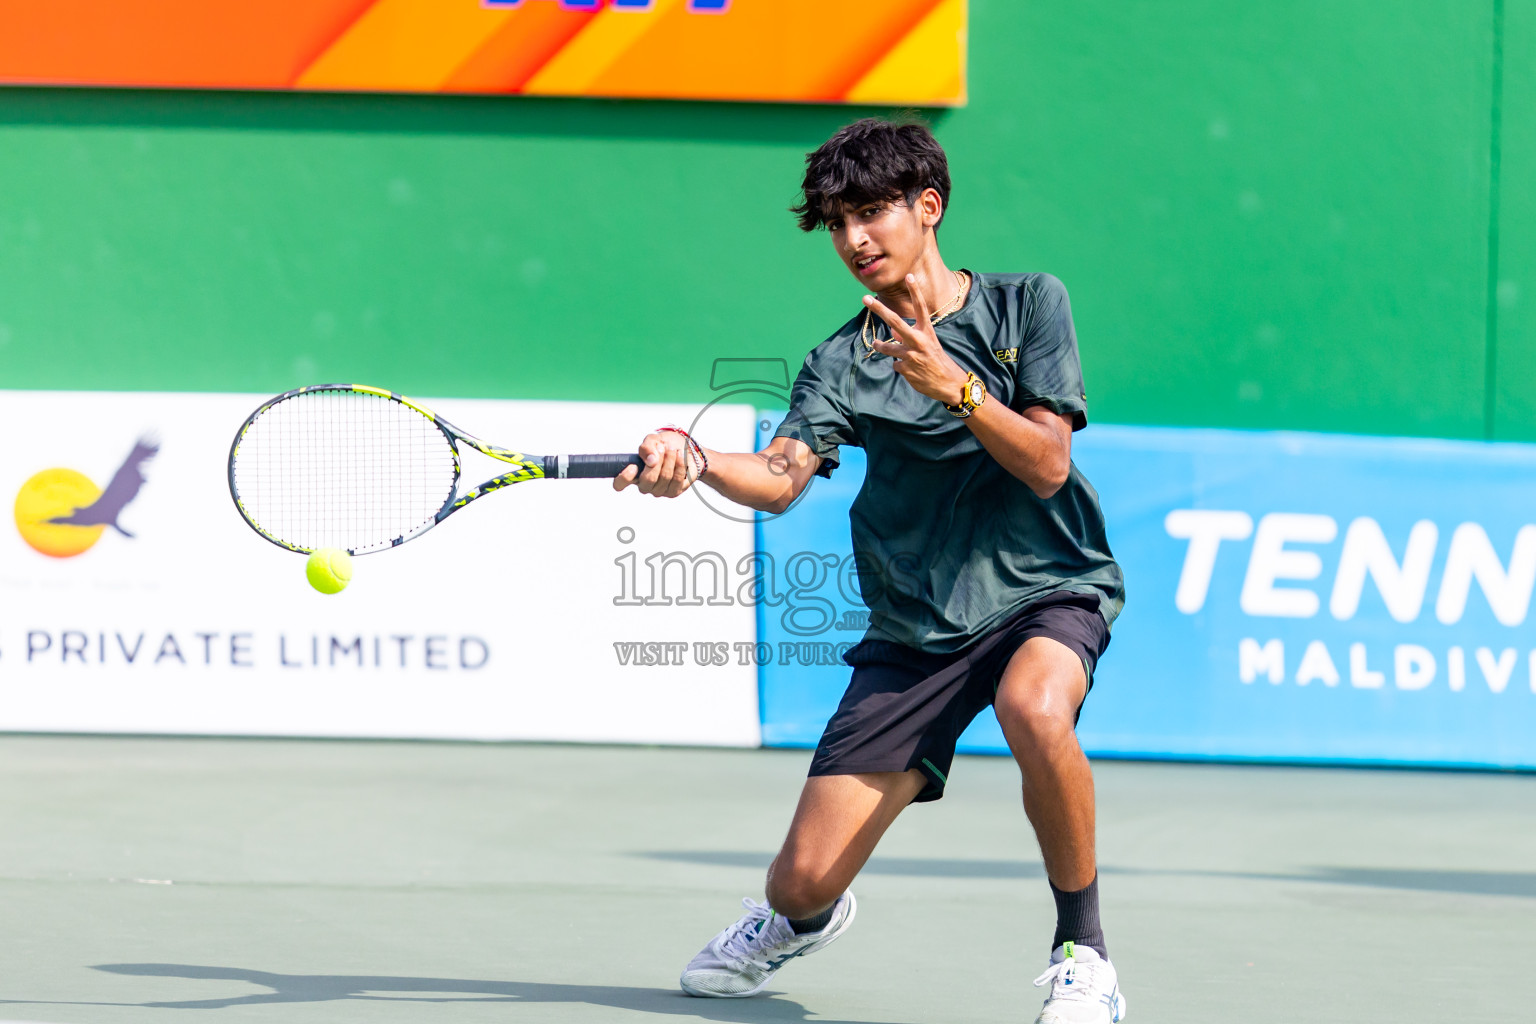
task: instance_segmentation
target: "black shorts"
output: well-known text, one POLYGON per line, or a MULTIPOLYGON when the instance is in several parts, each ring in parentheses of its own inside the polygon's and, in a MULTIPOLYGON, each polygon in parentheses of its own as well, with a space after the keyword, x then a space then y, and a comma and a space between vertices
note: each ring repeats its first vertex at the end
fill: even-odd
POLYGON ((890 641, 864 640, 844 654, 844 661, 854 668, 851 681, 816 750, 809 776, 921 770, 929 781, 914 802, 937 800, 942 796, 958 739, 974 718, 993 702, 1003 672, 1015 651, 1028 639, 1044 635, 1065 645, 1081 657, 1090 689, 1096 664, 1109 643, 1109 631, 1095 596, 1058 591, 1026 607, 989 634, 960 651, 944 654, 927 653, 890 641))

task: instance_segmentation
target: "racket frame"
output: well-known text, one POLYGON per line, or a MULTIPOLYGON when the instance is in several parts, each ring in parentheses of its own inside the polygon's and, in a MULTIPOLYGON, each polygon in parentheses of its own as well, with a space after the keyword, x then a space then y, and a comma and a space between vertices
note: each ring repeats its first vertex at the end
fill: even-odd
MULTIPOLYGON (((237 432, 231 447, 227 466, 228 484, 233 501, 245 522, 262 537, 285 550, 309 555, 314 550, 289 543, 273 535, 255 521, 242 500, 235 482, 235 465, 242 440, 259 418, 281 402, 309 393, 330 391, 361 393, 397 402, 425 418, 437 427, 447 441, 453 464, 452 489, 430 522, 418 529, 391 539, 388 544, 370 547, 362 555, 390 549, 419 536, 474 500, 516 483, 546 478, 546 461, 544 457, 527 455, 487 443, 461 430, 423 405, 395 392, 362 384, 329 383, 301 387, 285 392, 266 401, 248 416, 237 432), (458 490, 462 467, 458 445, 460 441, 487 456, 516 467, 510 471, 487 480, 459 496, 458 490)), ((348 548, 348 554, 359 555, 358 551, 348 548)))

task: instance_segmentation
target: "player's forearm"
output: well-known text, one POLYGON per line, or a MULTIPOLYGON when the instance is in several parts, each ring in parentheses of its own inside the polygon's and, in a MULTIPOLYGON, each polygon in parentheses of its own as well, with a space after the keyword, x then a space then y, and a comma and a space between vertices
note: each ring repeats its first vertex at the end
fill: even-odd
MULTIPOLYGON (((1040 498, 1049 499, 1062 487, 1070 472, 1071 422, 1065 417, 1035 405, 1019 414, 1000 401, 984 401, 964 420, 985 448, 1008 472, 1027 485, 1040 498)), ((875 343, 876 350, 899 356, 898 372, 919 392, 952 407, 963 403, 968 374, 941 349, 930 331, 918 334, 900 320, 893 322, 893 330, 903 334, 903 344, 875 343)))
POLYGON ((1043 499, 1051 498, 1066 481, 1070 471, 1070 427, 1060 428, 1057 423, 1043 417, 1038 420, 1019 414, 1001 403, 988 400, 965 421, 986 449, 1009 473, 1029 486, 1035 494, 1043 499))
POLYGON ((700 480, 731 501, 765 512, 781 512, 793 501, 798 492, 795 479, 784 456, 776 453, 727 453, 704 449, 710 466, 700 480))

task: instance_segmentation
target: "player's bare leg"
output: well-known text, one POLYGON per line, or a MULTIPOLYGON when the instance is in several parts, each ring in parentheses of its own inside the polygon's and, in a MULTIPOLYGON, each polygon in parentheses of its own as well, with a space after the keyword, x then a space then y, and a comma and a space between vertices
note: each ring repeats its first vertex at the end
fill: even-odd
POLYGON ((1036 833, 1057 906, 1058 918, 1051 965, 1036 983, 1051 985, 1051 993, 1038 1020, 1050 1024, 1059 1021, 1120 1021, 1125 1014, 1125 1001, 1108 958, 1098 912, 1094 785, 1090 766, 1078 743, 1075 730, 1076 713, 1086 694, 1087 678, 1083 662, 1073 650, 1048 637, 1033 637, 1013 655, 999 685, 994 707, 1004 734, 1023 776, 1023 805, 1036 833))
POLYGON ((829 945, 852 923, 857 904, 848 888, 891 823, 922 789, 926 779, 917 771, 812 777, 806 782, 785 843, 768 871, 766 903, 744 900, 748 913, 714 938, 685 968, 680 983, 685 992, 697 996, 736 997, 756 994, 785 962, 829 945))
POLYGON ((1025 642, 1011 658, 999 685, 995 707, 1006 739, 1023 775, 1023 804, 1039 841, 1048 877, 1057 888, 1072 892, 1088 886, 1095 878, 1095 796, 1091 769, 1075 734, 1075 714, 1086 693, 1086 678, 1081 658, 1066 646, 1047 637, 1034 637, 1025 642))
POLYGON ((811 777, 806 782, 784 844, 769 870, 766 891, 770 905, 783 915, 796 920, 811 918, 832 906, 862 868, 887 829, 925 785, 925 777, 916 771, 875 773, 811 777))

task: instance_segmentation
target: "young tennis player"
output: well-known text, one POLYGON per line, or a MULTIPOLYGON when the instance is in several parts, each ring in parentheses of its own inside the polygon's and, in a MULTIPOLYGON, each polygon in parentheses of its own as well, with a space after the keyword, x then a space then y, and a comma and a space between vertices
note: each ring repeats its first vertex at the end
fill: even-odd
POLYGON ((804 231, 827 228, 838 256, 866 291, 861 312, 810 352, 792 390, 790 411, 767 448, 752 455, 708 450, 676 428, 657 430, 638 446, 646 466, 624 470, 614 486, 674 498, 699 479, 733 501, 768 512, 787 509, 815 474, 830 476, 844 444, 865 448, 868 474, 849 515, 862 595, 870 610, 868 634, 845 657, 852 679, 815 752, 787 837, 767 876, 766 899, 713 939, 683 970, 681 986, 696 996, 741 997, 759 992, 786 962, 828 946, 852 924, 857 906, 848 887, 896 816, 909 804, 941 798, 959 735, 990 704, 1022 773, 1024 809, 1035 830, 1058 911, 1048 968, 1034 984, 1050 987, 1039 1024, 1116 1022, 1126 1014, 1099 920, 1093 778, 1075 735, 1076 718, 1123 601, 1123 577, 1110 552, 1096 493, 1070 460, 1071 434, 1086 425, 1086 398, 1066 290, 1050 275, 980 273, 947 266, 936 241, 951 193, 946 155, 925 126, 866 118, 842 129, 808 157, 801 204, 794 210, 804 231))

